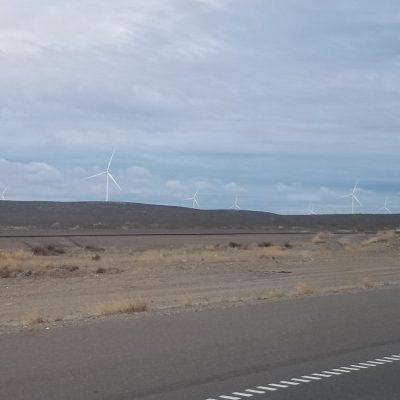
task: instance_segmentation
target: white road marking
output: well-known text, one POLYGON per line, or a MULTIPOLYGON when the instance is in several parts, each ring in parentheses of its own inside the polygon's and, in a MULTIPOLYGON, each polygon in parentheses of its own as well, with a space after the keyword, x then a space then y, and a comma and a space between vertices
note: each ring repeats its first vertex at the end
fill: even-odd
POLYGON ((269 387, 261 386, 256 387, 263 390, 272 391, 276 391, 279 389, 269 387))
POLYGON ((234 392, 233 395, 245 397, 253 397, 253 395, 248 393, 238 392, 234 392))
POLYGON ((321 373, 314 373, 311 375, 324 378, 328 378, 332 376, 332 375, 325 374, 321 373))
POLYGON ((343 374, 339 372, 329 371, 323 371, 321 372, 333 375, 341 375, 343 374))
POLYGON ((265 394, 265 391, 250 389, 246 389, 246 392, 258 394, 265 394))
POLYGON ((360 370, 360 368, 348 367, 340 367, 340 369, 343 369, 351 371, 356 371, 360 370))
POLYGON ((276 384, 272 383, 274 384, 269 384, 269 386, 271 386, 279 388, 286 388, 289 386, 281 384, 276 384))
POLYGON ((297 382, 307 383, 311 382, 310 380, 298 378, 293 378, 290 380, 297 382))
MULTIPOLYGON (((258 394, 264 394, 268 391, 276 391, 287 388, 290 386, 295 386, 300 385, 303 383, 308 383, 321 380, 325 378, 330 378, 336 375, 342 375, 342 373, 350 373, 354 371, 359 371, 363 369, 367 369, 370 367, 377 367, 381 365, 386 365, 394 362, 395 361, 400 361, 400 354, 394 354, 387 357, 378 358, 374 360, 352 364, 348 367, 341 367, 301 376, 301 378, 293 378, 289 380, 283 380, 278 383, 272 383, 267 386, 257 386, 256 389, 245 389, 245 392, 233 392, 232 395, 222 395, 218 396, 218 399, 229 400, 242 400, 245 398, 253 397, 258 394)), ((209 398, 205 400, 218 400, 214 398, 209 398)))
POLYGON ((298 385, 301 384, 297 382, 285 381, 281 381, 280 383, 288 385, 292 385, 296 386, 294 385, 298 385))
POLYGON ((339 369, 341 368, 337 369, 333 369, 332 371, 341 372, 350 373, 350 371, 343 369, 339 369))
POLYGON ((306 375, 307 376, 302 376, 302 378, 306 379, 317 380, 321 380, 321 378, 317 377, 310 376, 306 375))

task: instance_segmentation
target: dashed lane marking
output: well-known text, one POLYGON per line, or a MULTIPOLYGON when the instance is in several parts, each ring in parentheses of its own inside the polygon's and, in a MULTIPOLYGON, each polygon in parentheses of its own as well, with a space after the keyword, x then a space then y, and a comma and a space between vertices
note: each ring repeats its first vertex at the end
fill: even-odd
POLYGON ((277 388, 269 387, 262 386, 258 386, 257 388, 268 391, 275 391, 279 390, 277 388))
MULTIPOLYGON (((372 367, 378 367, 384 365, 388 365, 400 361, 400 354, 394 354, 392 355, 367 361, 340 367, 329 370, 325 370, 307 375, 303 375, 299 378, 292 378, 288 380, 283 380, 278 383, 271 383, 265 386, 258 386, 255 388, 250 388, 240 392, 234 392, 230 395, 219 395, 217 399, 230 400, 241 400, 259 395, 266 394, 266 392, 275 392, 279 390, 286 389, 290 387, 322 380, 327 378, 331 378, 339 376, 345 373, 350 373, 359 372, 372 367)), ((215 398, 208 398, 205 400, 218 400, 215 398)))

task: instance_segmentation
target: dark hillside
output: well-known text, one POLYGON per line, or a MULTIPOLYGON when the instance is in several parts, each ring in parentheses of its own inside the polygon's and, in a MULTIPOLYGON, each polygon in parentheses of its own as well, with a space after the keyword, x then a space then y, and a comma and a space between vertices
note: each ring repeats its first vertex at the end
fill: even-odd
POLYGON ((298 230, 303 229, 322 230, 320 229, 371 230, 400 227, 400 215, 370 215, 366 214, 344 215, 286 216, 263 212, 249 211, 219 210, 195 210, 190 208, 131 203, 77 202, 28 202, 0 201, 0 227, 5 228, 13 227, 30 228, 91 229, 95 228, 112 229, 192 229, 198 228, 215 229, 293 229, 298 230))

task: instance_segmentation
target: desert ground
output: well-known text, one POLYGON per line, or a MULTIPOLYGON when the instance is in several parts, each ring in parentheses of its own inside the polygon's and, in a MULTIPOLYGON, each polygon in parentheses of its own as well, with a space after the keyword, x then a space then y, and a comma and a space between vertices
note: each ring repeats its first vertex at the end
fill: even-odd
POLYGON ((291 234, 188 236, 24 238, 0 238, 0 332, 4 333, 21 329, 46 328, 90 321, 97 318, 107 318, 113 315, 166 312, 178 312, 209 307, 224 307, 253 302, 282 300, 289 298, 355 290, 372 290, 400 284, 399 254, 400 236, 396 231, 389 230, 376 233, 334 234, 327 232, 308 234, 291 234))

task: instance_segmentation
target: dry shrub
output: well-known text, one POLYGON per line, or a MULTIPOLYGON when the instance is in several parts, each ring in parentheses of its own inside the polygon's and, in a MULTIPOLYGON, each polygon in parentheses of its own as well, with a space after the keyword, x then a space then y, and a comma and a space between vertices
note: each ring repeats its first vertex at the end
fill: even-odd
POLYGON ((239 243, 231 241, 232 242, 229 242, 228 246, 231 248, 235 248, 239 249, 242 248, 242 245, 239 243))
POLYGON ((13 251, 0 251, 0 261, 8 262, 19 261, 24 261, 30 258, 31 254, 28 252, 24 250, 17 250, 13 251))
POLYGON ((91 245, 87 245, 86 247, 85 245, 85 249, 86 251, 95 252, 104 252, 105 250, 104 248, 91 245))
POLYGON ((108 268, 98 267, 95 271, 96 274, 118 274, 122 272, 122 270, 118 268, 108 268))
POLYGON ((9 265, 5 265, 5 266, 0 267, 0 278, 14 278, 21 274, 22 272, 22 270, 21 269, 17 267, 13 267, 9 265))
POLYGON ((101 260, 101 256, 97 254, 93 256, 92 259, 93 261, 97 261, 101 260))
POLYGON ((32 251, 34 255, 39 256, 57 256, 63 254, 66 252, 64 248, 60 246, 56 245, 48 244, 49 245, 38 246, 40 245, 32 247, 32 251))
POLYGON ((286 242, 283 247, 286 249, 292 249, 293 247, 291 243, 290 242, 286 242))
POLYGON ((366 277, 362 279, 362 287, 366 289, 370 289, 374 287, 374 284, 375 283, 371 282, 370 278, 366 277))
POLYGON ((319 232, 313 237, 312 242, 312 243, 317 244, 323 244, 333 237, 333 234, 329 232, 319 232))
POLYGON ((186 307, 190 307, 194 305, 193 304, 194 302, 192 297, 187 297, 184 302, 184 306, 186 307))
POLYGON ((281 298, 285 296, 285 292, 281 289, 277 288, 274 288, 270 291, 269 296, 271 298, 281 298))
POLYGON ((270 242, 260 242, 262 243, 258 243, 257 246, 260 248, 267 248, 272 246, 274 245, 270 242))
POLYGON ((298 283, 295 288, 295 291, 297 295, 309 295, 314 293, 314 290, 312 286, 306 283, 298 283))
POLYGON ((22 325, 25 326, 30 326, 47 322, 44 318, 42 314, 37 310, 33 310, 29 312, 22 316, 21 321, 22 325))
POLYGON ((147 311, 147 304, 142 300, 137 301, 129 299, 116 299, 107 303, 100 305, 98 314, 106 316, 120 314, 134 313, 143 312, 147 311))
POLYGON ((396 231, 392 230, 390 231, 383 231, 379 232, 376 236, 370 238, 362 242, 362 245, 369 245, 379 243, 386 243, 390 240, 396 237, 396 231))

